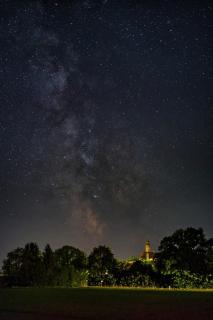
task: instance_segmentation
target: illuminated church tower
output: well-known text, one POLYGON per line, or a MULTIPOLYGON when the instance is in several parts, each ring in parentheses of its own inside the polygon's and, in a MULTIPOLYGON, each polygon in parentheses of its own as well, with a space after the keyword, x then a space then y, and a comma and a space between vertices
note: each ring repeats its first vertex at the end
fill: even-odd
POLYGON ((145 262, 152 262, 154 257, 154 254, 152 250, 151 249, 150 242, 148 239, 145 244, 144 252, 143 253, 141 257, 145 262))

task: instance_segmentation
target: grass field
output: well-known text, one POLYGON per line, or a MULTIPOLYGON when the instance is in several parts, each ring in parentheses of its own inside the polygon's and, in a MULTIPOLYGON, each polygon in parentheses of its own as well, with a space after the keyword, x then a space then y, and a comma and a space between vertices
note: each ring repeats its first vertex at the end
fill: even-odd
POLYGON ((78 288, 74 289, 58 288, 15 288, 11 289, 0 289, 0 320, 48 320, 52 319, 56 320, 71 319, 75 320, 88 319, 97 319, 101 320, 110 319, 114 320, 121 319, 144 319, 148 320, 159 319, 178 319, 182 320, 213 319, 213 291, 196 291, 162 290, 128 289, 108 288, 78 288))

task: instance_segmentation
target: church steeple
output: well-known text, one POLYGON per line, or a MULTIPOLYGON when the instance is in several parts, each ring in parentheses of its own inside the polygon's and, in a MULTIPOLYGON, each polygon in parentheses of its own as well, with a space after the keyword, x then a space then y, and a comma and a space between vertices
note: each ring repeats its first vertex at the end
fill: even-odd
POLYGON ((152 250, 151 249, 150 242, 148 239, 145 244, 145 246, 144 251, 142 255, 142 260, 143 258, 146 262, 150 262, 154 260, 153 259, 154 254, 152 250))
POLYGON ((150 242, 151 241, 147 240, 145 246, 145 251, 144 249, 146 260, 149 260, 150 258, 151 247, 150 246, 150 242))

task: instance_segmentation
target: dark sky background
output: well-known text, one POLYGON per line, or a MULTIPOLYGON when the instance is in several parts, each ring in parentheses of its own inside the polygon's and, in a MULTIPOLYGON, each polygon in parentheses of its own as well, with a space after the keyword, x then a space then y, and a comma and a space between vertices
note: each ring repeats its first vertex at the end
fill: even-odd
POLYGON ((213 224, 213 46, 213 1, 89 1, 12 1, 0 0, 0 235, 0 262, 5 257, 7 252, 30 241, 36 241, 42 249, 47 242, 54 248, 67 244, 78 247, 88 252, 96 245, 105 244, 110 246, 117 257, 122 258, 139 254, 143 249, 145 240, 149 239, 155 250, 164 236, 172 234, 176 229, 190 226, 203 228, 207 237, 212 236, 213 224))

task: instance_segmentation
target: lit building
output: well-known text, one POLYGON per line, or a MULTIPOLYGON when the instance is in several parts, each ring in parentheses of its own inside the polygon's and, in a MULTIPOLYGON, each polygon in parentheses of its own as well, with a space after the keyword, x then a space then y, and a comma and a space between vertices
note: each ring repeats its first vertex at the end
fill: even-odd
POLYGON ((150 242, 148 239, 145 244, 145 247, 143 252, 141 256, 141 260, 142 259, 146 262, 152 262, 154 257, 154 253, 151 248, 150 243, 150 242))

